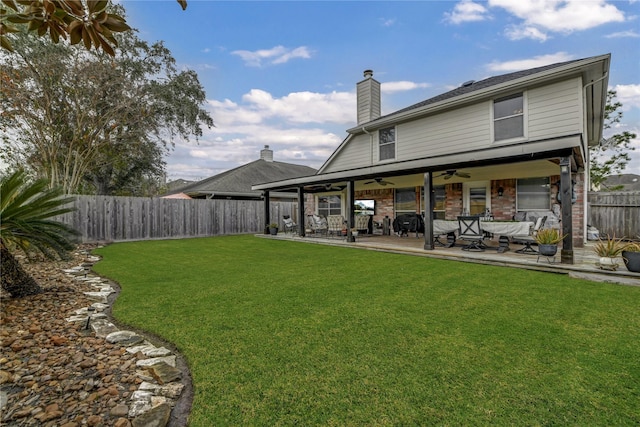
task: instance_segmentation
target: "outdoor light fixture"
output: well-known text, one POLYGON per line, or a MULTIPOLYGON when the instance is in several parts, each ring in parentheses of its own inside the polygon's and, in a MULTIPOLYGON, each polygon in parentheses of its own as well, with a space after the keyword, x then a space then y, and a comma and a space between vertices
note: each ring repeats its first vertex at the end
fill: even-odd
POLYGON ((501 197, 503 196, 504 192, 504 188, 501 186, 500 186, 497 191, 498 192, 498 196, 501 197))
POLYGON ((569 165, 561 165, 561 173, 569 173, 569 165))

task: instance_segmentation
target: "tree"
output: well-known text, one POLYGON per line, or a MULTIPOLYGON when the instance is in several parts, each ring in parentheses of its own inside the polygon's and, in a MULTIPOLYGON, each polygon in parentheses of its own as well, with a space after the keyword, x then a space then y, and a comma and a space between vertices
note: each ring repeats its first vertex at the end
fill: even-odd
MULTIPOLYGON (((625 131, 621 133, 615 134, 605 140, 600 144, 590 148, 590 178, 592 188, 599 188, 602 183, 609 175, 621 173, 631 159, 628 152, 636 149, 631 145, 631 141, 637 137, 635 133, 625 131)), ((623 114, 620 110, 622 106, 620 102, 615 100, 617 93, 613 90, 609 90, 607 94, 607 102, 605 108, 604 129, 610 129, 617 124, 621 122, 623 114)))
POLYGON ((65 193, 118 194, 125 187, 135 188, 135 182, 162 177, 164 169, 163 155, 172 146, 174 138, 198 137, 202 135, 201 125, 214 126, 211 117, 201 106, 207 98, 195 71, 177 69, 170 51, 160 42, 150 45, 132 33, 123 37, 114 57, 64 44, 52 45, 40 39, 17 33, 14 39, 14 53, 6 55, 3 68, 0 103, 4 112, 0 117, 0 130, 6 142, 5 161, 13 165, 24 165, 48 180, 50 187, 61 186, 65 193))
MULTIPOLYGON (((20 32, 19 26, 26 24, 30 32, 35 32, 42 37, 48 33, 53 43, 58 43, 61 38, 66 40, 69 35, 70 44, 78 44, 81 40, 88 51, 93 45, 97 49, 101 48, 110 55, 114 55, 113 47, 119 46, 113 33, 131 30, 124 18, 116 14, 108 13, 109 0, 1 0, 0 5, 0 46, 12 52, 13 46, 6 34, 20 32)), ((187 6, 187 0, 177 0, 184 11, 187 6)))
POLYGON ((2 288, 13 297, 22 297, 43 292, 35 280, 26 273, 12 253, 18 248, 29 255, 37 251, 49 258, 64 257, 73 246, 71 238, 77 233, 66 225, 52 219, 53 217, 72 211, 74 208, 64 207, 73 199, 62 197, 61 189, 49 189, 46 180, 29 181, 25 172, 19 170, 0 179, 0 191, 2 195, 0 202, 0 219, 1 283, 2 288))

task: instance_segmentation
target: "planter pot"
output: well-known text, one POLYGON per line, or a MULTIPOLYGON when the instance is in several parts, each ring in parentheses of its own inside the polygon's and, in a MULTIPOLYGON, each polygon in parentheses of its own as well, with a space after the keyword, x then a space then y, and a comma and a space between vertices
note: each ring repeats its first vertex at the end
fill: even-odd
POLYGON ((603 269, 604 270, 615 271, 617 268, 619 264, 617 258, 605 257, 600 257, 599 260, 598 264, 599 268, 603 269))
POLYGON ((538 246, 538 250, 540 254, 540 255, 547 256, 555 256, 557 252, 557 248, 558 248, 557 244, 539 244, 538 246))
POLYGON ((271 235, 277 235, 278 231, 278 228, 271 227, 270 229, 269 227, 269 231, 271 235))
POLYGON ((358 235, 358 231, 352 231, 352 236, 357 237, 358 235))
POLYGON ((622 253, 622 257, 626 267, 630 272, 636 272, 640 273, 640 252, 624 251, 622 253))

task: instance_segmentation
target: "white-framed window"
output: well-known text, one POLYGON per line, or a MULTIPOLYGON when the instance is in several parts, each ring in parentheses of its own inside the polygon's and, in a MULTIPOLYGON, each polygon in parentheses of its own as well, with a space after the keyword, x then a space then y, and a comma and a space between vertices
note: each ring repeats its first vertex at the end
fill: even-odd
POLYGON ((395 159, 396 155, 396 131, 395 127, 390 127, 388 128, 380 129, 378 133, 379 139, 379 161, 395 159))
POLYGON ((525 137, 524 121, 524 97, 523 93, 516 94, 494 100, 493 105, 493 121, 494 141, 502 141, 517 138, 525 137))
POLYGON ((341 215, 341 196, 337 195, 331 195, 327 196, 318 196, 318 215, 326 217, 330 215, 341 215))
POLYGON ((550 182, 548 177, 541 177, 537 178, 517 179, 516 204, 517 211, 544 210, 550 210, 550 182))
POLYGON ((482 215, 491 210, 491 198, 490 196, 491 192, 490 181, 479 181, 473 182, 463 183, 463 211, 465 215, 482 215))

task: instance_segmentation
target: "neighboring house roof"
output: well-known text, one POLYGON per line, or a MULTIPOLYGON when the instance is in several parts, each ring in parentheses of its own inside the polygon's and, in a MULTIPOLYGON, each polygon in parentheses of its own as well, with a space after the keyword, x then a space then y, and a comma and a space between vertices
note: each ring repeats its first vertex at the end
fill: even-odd
POLYGON ((260 159, 219 174, 194 183, 181 188, 180 191, 193 197, 204 196, 209 197, 260 198, 263 192, 250 190, 253 185, 313 175, 317 172, 311 167, 287 163, 260 159))
POLYGON ((164 196, 162 196, 162 198, 179 199, 192 199, 192 197, 188 196, 188 195, 181 192, 179 193, 171 194, 164 196))
POLYGON ((622 186, 622 188, 614 191, 640 191, 640 175, 632 174, 621 174, 607 177, 602 183, 599 191, 612 191, 609 189, 617 187, 622 186))
POLYGON ((182 179, 176 179, 178 180, 171 181, 166 184, 167 190, 167 192, 169 192, 173 193, 177 191, 183 187, 194 182, 194 181, 182 179))

